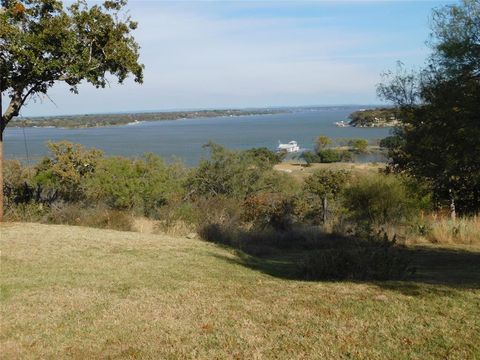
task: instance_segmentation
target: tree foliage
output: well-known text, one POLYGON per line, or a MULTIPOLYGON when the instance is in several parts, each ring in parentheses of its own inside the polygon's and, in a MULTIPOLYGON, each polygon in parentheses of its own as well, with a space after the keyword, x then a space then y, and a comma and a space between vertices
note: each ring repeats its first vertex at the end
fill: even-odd
POLYGON ((315 140, 315 150, 317 153, 322 150, 326 148, 330 145, 332 144, 332 139, 324 135, 319 135, 315 140))
POLYGON ((368 140, 364 139, 353 139, 349 141, 348 144, 356 154, 366 153, 369 145, 368 140))
POLYGON ((378 92, 381 97, 394 103, 401 112, 402 125, 395 130, 396 140, 390 139, 387 144, 391 160, 390 169, 394 171, 405 172, 417 178, 425 180, 430 184, 439 205, 449 204, 453 214, 458 210, 463 213, 472 213, 480 210, 480 10, 480 2, 476 0, 464 0, 461 4, 443 7, 434 11, 432 31, 430 42, 433 51, 426 67, 418 73, 408 72, 401 65, 396 74, 390 73, 378 87, 378 92))
POLYGON ((259 154, 265 155, 264 151, 253 150, 239 151, 229 150, 218 144, 211 142, 203 146, 210 151, 210 158, 202 160, 197 169, 193 172, 188 181, 187 187, 191 196, 198 196, 213 197, 221 195, 223 196, 242 199, 254 193, 261 192, 278 192, 279 189, 288 191, 289 183, 287 178, 273 169, 273 163, 266 160, 264 156, 259 156, 259 154))
POLYGON ((343 189, 350 176, 346 171, 336 171, 319 169, 317 170, 305 180, 304 192, 308 194, 313 195, 322 202, 323 221, 326 222, 328 210, 328 200, 335 200, 343 189))
POLYGON ((6 92, 10 98, 10 104, 2 115, 1 132, 12 118, 17 115, 29 97, 39 94, 44 94, 57 82, 62 81, 69 85, 71 91, 77 93, 80 82, 85 81, 97 87, 105 87, 110 75, 117 78, 120 84, 132 73, 136 82, 143 82, 143 65, 139 64, 139 47, 130 33, 138 26, 123 10, 127 0, 110 0, 89 7, 85 1, 77 1, 66 8, 60 0, 1 0, 0 21, 0 93, 6 92))
POLYGON ((85 180, 93 175, 102 156, 102 152, 95 149, 86 149, 79 144, 73 144, 66 141, 56 143, 49 143, 48 146, 51 156, 43 159, 36 167, 36 172, 35 181, 42 186, 48 188, 56 189, 60 198, 66 201, 75 201, 85 199, 85 180))
POLYGON ((95 203, 102 202, 114 209, 135 211, 144 215, 154 215, 157 209, 167 204, 174 194, 181 194, 183 183, 181 174, 175 171, 175 165, 168 166, 158 156, 151 154, 146 154, 142 157, 134 160, 118 157, 103 158, 98 164, 94 176, 90 177, 86 183, 88 199, 95 203))
POLYGON ((409 219, 419 207, 419 202, 413 197, 408 188, 398 177, 390 175, 388 176, 375 176, 362 178, 351 184, 345 191, 344 198, 344 203, 350 214, 351 219, 359 226, 379 226, 389 224, 399 224, 409 219))

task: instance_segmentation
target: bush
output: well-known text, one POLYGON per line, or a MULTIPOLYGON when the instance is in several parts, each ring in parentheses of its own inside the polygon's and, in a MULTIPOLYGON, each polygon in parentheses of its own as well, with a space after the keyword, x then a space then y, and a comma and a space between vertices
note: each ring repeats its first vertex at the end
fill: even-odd
POLYGON ((22 165, 21 162, 14 160, 6 160, 4 163, 4 179, 3 190, 6 211, 10 207, 20 204, 25 204, 31 202, 34 197, 35 188, 32 186, 34 173, 32 169, 22 165))
POLYGON ((302 158, 308 163, 306 164, 315 163, 330 163, 346 161, 351 161, 352 159, 350 152, 342 150, 332 149, 322 149, 315 153, 307 151, 302 154, 302 158))
POLYGON ((257 157, 256 152, 246 151, 235 151, 229 150, 215 143, 210 143, 205 146, 210 150, 211 154, 210 159, 201 161, 197 169, 194 170, 188 180, 186 186, 189 194, 193 197, 214 197, 219 195, 233 198, 242 199, 261 190, 269 189, 271 190, 279 187, 284 186, 286 177, 278 174, 272 167, 272 163, 266 160, 262 157, 257 157))
POLYGON ((366 153, 369 145, 368 140, 364 139, 353 139, 348 142, 348 145, 352 148, 354 152, 359 154, 363 153, 366 153))
POLYGON ((108 207, 100 205, 93 207, 85 207, 79 204, 62 204, 53 207, 46 217, 44 222, 56 224, 63 224, 92 227, 96 228, 120 230, 121 231, 133 231, 133 219, 128 213, 121 211, 109 209, 108 207))
POLYGON ((230 227, 239 227, 241 220, 241 203, 236 199, 229 198, 225 196, 208 197, 197 198, 193 204, 196 214, 197 224, 200 226, 207 224, 218 224, 230 227))
POLYGON ((333 143, 332 139, 324 135, 319 135, 315 140, 315 152, 319 153, 318 152, 326 148, 333 143))
POLYGON ((36 171, 35 182, 45 188, 53 189, 63 201, 78 201, 84 199, 86 187, 85 180, 93 174, 99 161, 103 155, 101 151, 94 149, 86 149, 79 144, 73 144, 66 141, 55 143, 48 143, 48 147, 52 157, 45 157, 36 167, 36 171))
POLYGON ((412 275, 416 269, 411 267, 409 258, 395 242, 395 237, 390 241, 386 235, 374 235, 361 240, 351 241, 339 241, 331 248, 315 250, 309 254, 298 268, 298 272, 299 276, 307 280, 322 280, 326 279, 337 280, 400 280, 412 275))
POLYGON ((264 162, 272 166, 281 162, 283 162, 282 161, 286 154, 281 152, 280 153, 276 153, 265 147, 260 147, 258 148, 254 148, 246 150, 245 153, 246 155, 259 160, 260 161, 264 162))
POLYGON ((14 204, 10 203, 8 207, 6 207, 5 212, 5 220, 15 222, 42 222, 49 211, 49 208, 41 203, 29 202, 27 203, 22 203, 14 204))
POLYGON ((159 157, 151 154, 147 154, 142 158, 133 160, 125 158, 117 157, 103 159, 98 163, 96 171, 86 182, 87 193, 88 199, 94 203, 103 202, 113 209, 133 211, 146 216, 154 216, 158 208, 164 205, 173 197, 181 193, 183 183, 182 174, 178 172, 178 167, 167 166, 159 157))
POLYGON ((293 223, 294 203, 293 198, 281 193, 261 193, 250 196, 246 199, 243 205, 243 219, 248 222, 252 223, 254 227, 264 229, 270 227, 276 230, 284 231, 290 229, 293 223))
POLYGON ((268 255, 274 253, 278 254, 285 250, 296 250, 294 251, 312 250, 330 243, 333 239, 329 235, 319 232, 318 229, 299 227, 292 227, 287 230, 278 230, 271 227, 262 229, 255 228, 248 229, 226 225, 214 224, 200 226, 198 233, 203 240, 215 243, 226 245, 244 252, 250 255, 259 256, 268 255))
POLYGON ((344 205, 349 212, 350 219, 354 221, 357 226, 364 227, 381 226, 389 224, 395 225, 403 223, 412 218, 412 216, 418 212, 418 206, 416 202, 415 195, 410 193, 402 180, 397 177, 390 175, 377 175, 375 176, 365 177, 350 185, 346 190, 344 196, 344 205))

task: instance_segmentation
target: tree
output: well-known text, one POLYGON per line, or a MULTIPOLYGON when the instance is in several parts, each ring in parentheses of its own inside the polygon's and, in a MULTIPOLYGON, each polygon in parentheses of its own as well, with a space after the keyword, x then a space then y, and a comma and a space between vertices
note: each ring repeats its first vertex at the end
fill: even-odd
POLYGON ((353 139, 348 142, 348 145, 352 148, 354 152, 358 154, 365 153, 367 152, 369 143, 368 144, 368 140, 364 139, 353 139))
POLYGON ((273 163, 266 161, 262 156, 258 156, 258 152, 249 150, 242 151, 230 150, 214 142, 210 142, 203 146, 210 151, 210 158, 201 160, 198 166, 191 174, 187 182, 186 186, 191 197, 211 197, 222 196, 239 199, 243 199, 257 192, 277 192, 278 187, 282 188, 283 184, 285 178, 277 172, 273 170, 273 163))
POLYGON ((344 171, 336 171, 319 169, 315 171, 312 175, 305 180, 304 190, 308 193, 318 196, 322 200, 323 223, 325 224, 327 220, 328 208, 328 200, 336 198, 343 188, 349 177, 348 173, 344 171))
POLYGON ((332 140, 328 137, 324 135, 319 135, 315 140, 315 150, 317 153, 322 150, 326 148, 328 146, 332 144, 332 140))
POLYGON ((476 0, 464 0, 461 4, 443 7, 433 12, 433 23, 430 44, 432 52, 426 67, 418 73, 408 72, 400 65, 396 74, 386 73, 384 82, 377 87, 380 96, 394 103, 401 113, 402 125, 395 130, 396 141, 392 139, 387 143, 391 160, 389 168, 393 171, 406 173, 430 184, 435 199, 440 206, 448 204, 454 219, 457 211, 464 213, 474 213, 480 211, 480 6, 480 2, 476 0))
MULTIPOLYGON (((83 80, 98 88, 103 88, 108 82, 109 76, 116 77, 121 84, 131 73, 137 83, 143 83, 143 65, 139 63, 139 47, 131 33, 138 25, 123 11, 127 0, 107 0, 102 4, 89 7, 85 1, 78 0, 66 8, 60 0, 0 0, 0 86, 1 94, 6 94, 10 100, 4 112, 0 98, 0 169, 3 158, 3 134, 7 125, 20 111, 29 98, 46 93, 56 82, 63 82, 69 85, 72 92, 77 94, 79 85, 83 80)), ((3 191, 0 191, 0 222, 3 214, 3 191)), ((0 170, 0 189, 3 189, 2 174, 0 170)))

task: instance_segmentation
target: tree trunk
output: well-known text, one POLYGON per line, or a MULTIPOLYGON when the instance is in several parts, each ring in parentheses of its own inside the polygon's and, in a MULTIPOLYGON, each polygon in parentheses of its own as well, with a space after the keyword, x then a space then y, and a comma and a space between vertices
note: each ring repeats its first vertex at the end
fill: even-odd
POLYGON ((3 131, 0 131, 0 223, 3 222, 3 215, 4 211, 3 207, 4 203, 4 194, 3 169, 3 131))
POLYGON ((327 197, 323 197, 323 224, 325 225, 327 221, 327 197))
POLYGON ((4 204, 4 192, 3 169, 3 135, 6 124, 2 115, 3 114, 2 103, 2 93, 0 93, 0 223, 3 222, 4 204))
POLYGON ((456 220, 456 210, 455 201, 452 189, 449 189, 450 200, 450 204, 451 220, 454 221, 456 220))
POLYGON ((23 94, 24 90, 23 86, 16 89, 11 96, 11 100, 4 114, 3 111, 2 102, 3 92, 0 93, 0 222, 4 221, 3 220, 4 211, 3 172, 3 135, 6 127, 8 123, 13 117, 18 116, 20 110, 27 98, 35 91, 36 87, 32 86, 24 96, 23 94))

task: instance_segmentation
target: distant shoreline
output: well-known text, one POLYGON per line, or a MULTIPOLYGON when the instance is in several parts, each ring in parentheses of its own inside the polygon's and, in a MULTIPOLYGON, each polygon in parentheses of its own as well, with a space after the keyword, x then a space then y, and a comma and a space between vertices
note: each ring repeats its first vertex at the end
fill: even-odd
POLYGON ((164 111, 148 112, 114 113, 46 116, 14 118, 7 126, 11 128, 37 128, 80 129, 95 128, 115 126, 136 125, 144 122, 161 121, 168 121, 188 119, 224 117, 232 117, 262 115, 287 114, 302 111, 308 111, 331 110, 342 108, 348 108, 354 110, 359 108, 363 105, 328 105, 324 106, 278 107, 239 109, 220 109, 164 111))
POLYGON ((255 109, 249 110, 229 109, 227 110, 210 110, 188 111, 162 112, 129 113, 121 114, 103 114, 81 115, 52 116, 46 117, 16 118, 8 124, 8 127, 15 128, 20 128, 24 127, 31 128, 60 128, 71 129, 94 128, 115 126, 134 125, 146 122, 159 121, 167 121, 187 119, 225 117, 249 116, 254 115, 264 115, 288 113, 293 111, 290 109, 255 109))

